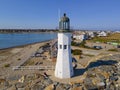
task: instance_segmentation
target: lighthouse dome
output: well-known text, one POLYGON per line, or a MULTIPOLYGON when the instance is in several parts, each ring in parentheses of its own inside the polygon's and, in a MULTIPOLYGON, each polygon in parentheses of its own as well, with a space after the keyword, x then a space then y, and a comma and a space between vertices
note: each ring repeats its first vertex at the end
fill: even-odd
POLYGON ((69 18, 67 17, 65 13, 64 14, 63 18, 62 16, 60 20, 62 22, 69 22, 69 18))
POLYGON ((62 18, 61 16, 59 23, 59 27, 60 31, 67 31, 65 30, 69 31, 70 29, 70 19, 66 16, 65 12, 62 18))

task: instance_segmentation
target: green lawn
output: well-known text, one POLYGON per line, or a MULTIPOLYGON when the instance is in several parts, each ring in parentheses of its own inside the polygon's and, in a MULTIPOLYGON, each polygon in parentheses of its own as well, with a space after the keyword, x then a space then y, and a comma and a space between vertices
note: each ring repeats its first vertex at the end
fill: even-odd
POLYGON ((102 43, 111 42, 120 43, 120 33, 115 33, 108 36, 104 37, 96 37, 91 40, 88 41, 99 42, 104 42, 102 43))

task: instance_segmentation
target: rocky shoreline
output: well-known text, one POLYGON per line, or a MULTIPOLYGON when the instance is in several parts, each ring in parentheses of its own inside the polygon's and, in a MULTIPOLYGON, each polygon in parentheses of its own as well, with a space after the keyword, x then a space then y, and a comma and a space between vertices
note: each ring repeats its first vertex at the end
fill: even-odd
MULTIPOLYGON (((85 78, 75 76, 75 77, 70 78, 74 80, 73 82, 69 80, 64 83, 60 81, 58 81, 52 78, 55 78, 53 74, 54 71, 52 70, 23 70, 13 71, 12 69, 12 65, 18 65, 22 60, 24 61, 27 55, 28 57, 30 56, 34 53, 39 51, 40 53, 39 49, 49 43, 49 41, 45 41, 47 42, 38 43, 30 45, 18 47, 13 48, 4 50, 0 50, 0 56, 2 56, 0 59, 0 90, 119 90, 120 88, 120 54, 118 53, 107 55, 96 60, 90 61, 89 62, 86 67, 82 68, 76 68, 75 71, 79 76, 83 76, 85 78), (7 66, 7 64, 10 64, 10 66, 7 66), (51 74, 47 73, 49 72, 53 73, 51 74)), ((33 57, 25 64, 28 65, 38 65, 39 62, 39 65, 53 65, 56 63, 53 61, 48 60, 48 57, 44 57, 44 61, 43 58, 44 54, 45 55, 49 56, 49 54, 46 48, 46 52, 42 53, 40 57, 33 57)))
MULTIPOLYGON (((112 61, 106 60, 100 60, 102 61, 97 61, 92 63, 98 63, 98 64, 97 68, 96 66, 92 67, 93 64, 92 64, 89 66, 84 74, 86 74, 86 78, 84 79, 82 83, 71 83, 71 82, 67 84, 54 81, 49 78, 49 76, 46 76, 43 72, 43 74, 38 73, 28 74, 25 75, 20 77, 17 81, 16 83, 11 84, 10 80, 6 79, 0 79, 0 85, 5 89, 0 89, 3 90, 104 90, 119 90, 120 88, 120 70, 119 63, 120 65, 120 60, 110 60, 112 61), (101 64, 102 62, 102 66, 101 64)), ((115 54, 112 58, 116 58, 116 56, 115 54)), ((117 54, 118 58, 120 58, 119 54, 118 56, 117 54)), ((111 57, 106 57, 109 59, 111 58, 111 57)), ((103 57, 102 59, 104 59, 103 57)))

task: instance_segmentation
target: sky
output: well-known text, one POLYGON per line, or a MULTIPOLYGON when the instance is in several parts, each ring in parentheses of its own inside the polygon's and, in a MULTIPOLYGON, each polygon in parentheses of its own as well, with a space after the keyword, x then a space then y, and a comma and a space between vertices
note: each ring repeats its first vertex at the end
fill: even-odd
POLYGON ((108 29, 106 30, 113 29, 119 29, 120 31, 120 0, 0 0, 0 28, 3 29, 14 29, 18 28, 29 29, 54 29, 58 27, 59 17, 62 17, 63 13, 66 13, 69 18, 70 18, 71 24, 71 28, 76 29, 99 29, 108 29))

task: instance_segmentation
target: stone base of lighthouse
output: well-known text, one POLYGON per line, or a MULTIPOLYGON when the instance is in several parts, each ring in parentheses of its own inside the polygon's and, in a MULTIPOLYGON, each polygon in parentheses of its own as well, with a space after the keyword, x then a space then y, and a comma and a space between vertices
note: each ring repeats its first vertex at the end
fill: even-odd
POLYGON ((58 49, 57 60, 55 70, 55 77, 62 78, 60 79, 66 78, 70 78, 74 75, 72 63, 71 48, 71 33, 58 33, 58 49))

